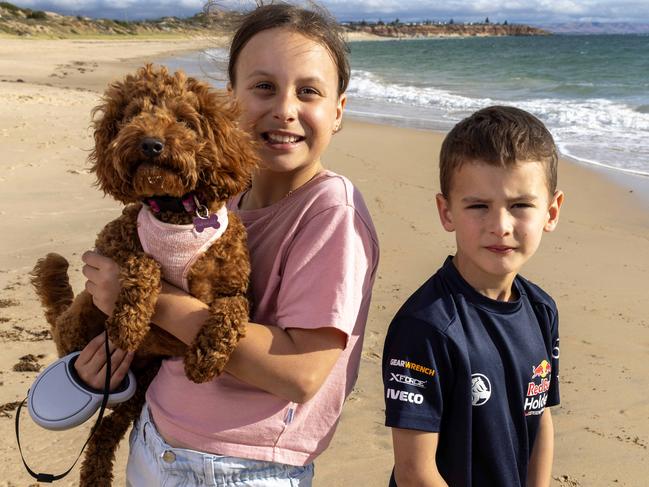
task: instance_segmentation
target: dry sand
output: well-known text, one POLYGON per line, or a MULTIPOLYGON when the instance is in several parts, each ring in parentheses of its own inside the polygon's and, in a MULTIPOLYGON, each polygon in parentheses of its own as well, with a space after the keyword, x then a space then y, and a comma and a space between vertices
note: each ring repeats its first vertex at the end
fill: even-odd
MULTIPOLYGON (((82 288, 80 254, 91 246, 100 227, 119 213, 119 206, 92 187, 85 160, 93 141, 89 128, 90 112, 105 84, 146 61, 184 50, 213 45, 215 41, 32 41, 3 39, 0 45, 0 215, 3 225, 0 242, 0 403, 0 434, 0 486, 26 486, 34 483, 23 469, 15 442, 12 403, 23 398, 37 372, 12 370, 22 356, 33 354, 26 362, 46 365, 56 358, 40 308, 27 280, 36 259, 53 250, 70 258, 73 287, 82 288)), ((558 231, 546 236, 538 253, 523 273, 553 295, 560 307, 562 404, 553 410, 556 430, 554 485, 579 486, 646 486, 649 473, 649 373, 649 317, 647 313, 649 264, 649 205, 636 195, 649 189, 649 179, 612 177, 608 173, 563 161, 560 170, 560 185, 567 197, 558 231)), ((403 300, 440 265, 444 257, 453 251, 453 237, 440 229, 434 204, 436 163, 441 134, 380 126, 348 120, 325 157, 326 165, 350 177, 362 191, 372 213, 381 240, 382 258, 368 325, 359 382, 348 401, 333 444, 316 463, 316 486, 385 486, 392 462, 390 433, 384 426, 380 360, 386 325, 403 300)), ((67 468, 83 443, 88 427, 55 434, 34 426, 23 411, 23 447, 29 462, 38 470, 57 473, 67 468)), ((126 442, 119 451, 115 485, 123 485, 126 442)), ((77 471, 57 485, 76 485, 77 471)))

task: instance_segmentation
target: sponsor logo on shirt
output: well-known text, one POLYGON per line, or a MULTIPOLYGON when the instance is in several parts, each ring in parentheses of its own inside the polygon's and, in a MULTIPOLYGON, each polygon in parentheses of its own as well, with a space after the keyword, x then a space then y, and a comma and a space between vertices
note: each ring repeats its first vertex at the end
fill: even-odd
POLYGON ((484 374, 478 373, 473 373, 472 376, 472 387, 471 391, 472 399, 472 406, 481 406, 485 404, 489 399, 492 392, 492 388, 489 379, 484 374))
POLYGON ((544 359, 538 366, 533 366, 532 369, 533 374, 532 375, 532 380, 538 377, 544 378, 551 373, 551 365, 548 361, 544 359))
POLYGON ((392 400, 397 400, 402 402, 411 403, 418 405, 422 404, 424 400, 423 394, 409 392, 405 391, 388 388, 386 391, 386 398, 392 400))
POLYGON ((393 366, 401 367, 425 374, 431 376, 435 376, 435 370, 428 367, 417 364, 409 361, 397 359, 390 359, 390 365, 393 366))
POLYGON ((559 359, 560 355, 559 339, 557 338, 555 342, 555 345, 552 350, 552 357, 555 359, 559 359))
POLYGON ((552 367, 550 363, 544 359, 538 366, 532 366, 532 372, 531 379, 527 386, 526 396, 524 404, 524 412, 526 416, 535 415, 539 415, 543 413, 548 397, 547 391, 550 387, 552 367), (536 379, 540 379, 537 384, 536 379))
POLYGON ((427 381, 417 379, 401 374, 391 373, 390 381, 395 381, 404 384, 414 386, 420 388, 425 388, 427 381))

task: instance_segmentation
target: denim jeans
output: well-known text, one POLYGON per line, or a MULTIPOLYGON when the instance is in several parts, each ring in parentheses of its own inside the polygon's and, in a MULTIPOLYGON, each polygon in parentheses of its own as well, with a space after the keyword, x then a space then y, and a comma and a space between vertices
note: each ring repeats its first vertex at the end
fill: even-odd
POLYGON ((146 404, 139 419, 134 426, 130 438, 130 450, 127 467, 126 482, 127 487, 183 487, 206 486, 229 487, 311 487, 314 469, 312 464, 304 466, 294 466, 276 463, 210 454, 187 449, 171 447, 162 439, 149 416, 148 408, 146 404))

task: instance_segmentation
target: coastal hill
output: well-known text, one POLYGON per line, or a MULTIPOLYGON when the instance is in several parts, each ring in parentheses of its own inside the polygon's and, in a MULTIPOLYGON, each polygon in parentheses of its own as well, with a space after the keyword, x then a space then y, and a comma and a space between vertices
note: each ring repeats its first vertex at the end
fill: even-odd
POLYGON ((483 23, 435 23, 431 22, 413 23, 401 23, 397 21, 386 23, 380 21, 376 23, 357 22, 342 24, 349 32, 359 32, 382 37, 399 38, 451 37, 492 36, 527 36, 550 35, 548 31, 522 24, 491 23, 487 20, 483 23))
MULTIPOLYGON (((159 36, 172 35, 184 37, 211 36, 227 33, 235 23, 240 14, 236 12, 224 12, 216 10, 207 10, 188 18, 166 17, 154 20, 128 21, 105 19, 97 19, 81 16, 66 16, 55 13, 18 7, 8 2, 0 2, 0 34, 15 36, 55 38, 110 36, 159 36)), ((487 22, 478 24, 424 22, 420 23, 401 23, 397 21, 387 23, 347 22, 341 24, 347 32, 370 37, 399 38, 434 37, 529 35, 548 35, 547 31, 525 25, 513 24, 496 24, 487 22)))
POLYGON ((97 19, 81 16, 65 16, 52 12, 48 12, 19 7, 7 2, 0 2, 0 34, 8 34, 12 36, 58 38, 109 36, 119 35, 124 36, 148 36, 173 35, 185 37, 208 36, 222 34, 229 23, 231 15, 206 14, 202 12, 190 18, 182 19, 174 17, 166 17, 154 20, 132 21, 126 21, 106 19, 97 19))

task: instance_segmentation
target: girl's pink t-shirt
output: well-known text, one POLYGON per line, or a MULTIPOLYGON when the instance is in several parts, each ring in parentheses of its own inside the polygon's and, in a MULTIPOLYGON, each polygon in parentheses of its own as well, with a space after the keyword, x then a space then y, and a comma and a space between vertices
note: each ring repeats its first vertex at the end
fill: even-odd
POLYGON ((208 383, 196 384, 188 380, 184 374, 182 358, 166 359, 147 392, 147 399, 155 424, 163 436, 192 449, 217 454, 299 465, 309 464, 328 446, 335 430, 345 398, 351 391, 357 377, 364 333, 379 254, 377 236, 362 196, 349 180, 330 171, 323 171, 312 180, 270 207, 248 211, 238 210, 240 195, 229 202, 229 209, 238 213, 247 229, 252 271, 251 284, 253 299, 251 321, 283 328, 311 328, 333 327, 347 334, 346 347, 322 387, 312 399, 302 404, 293 403, 245 383, 226 373, 208 383))

